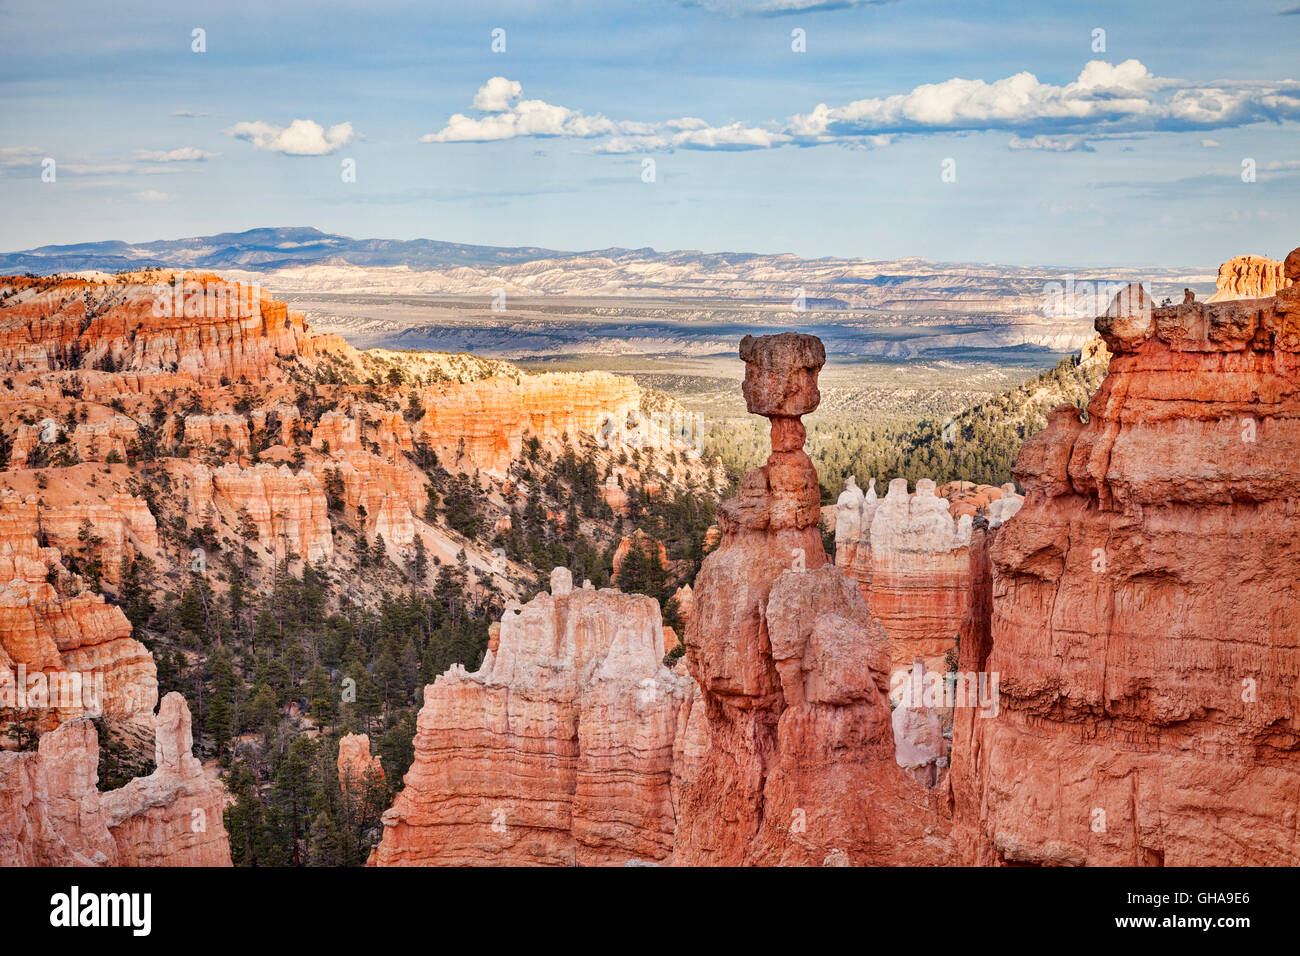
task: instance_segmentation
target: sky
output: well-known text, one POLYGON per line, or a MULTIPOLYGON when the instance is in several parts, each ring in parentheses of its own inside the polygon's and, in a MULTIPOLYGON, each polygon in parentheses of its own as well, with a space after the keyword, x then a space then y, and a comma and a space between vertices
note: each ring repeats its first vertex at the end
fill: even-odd
POLYGON ((1238 253, 1282 256, 1300 243, 1300 0, 1000 3, 983 0, 560 0, 556 2, 228 2, 221 4, 0 1, 0 250, 111 239, 140 242, 270 226, 306 226, 356 236, 585 250, 616 246, 1033 265, 1212 267, 1238 253))

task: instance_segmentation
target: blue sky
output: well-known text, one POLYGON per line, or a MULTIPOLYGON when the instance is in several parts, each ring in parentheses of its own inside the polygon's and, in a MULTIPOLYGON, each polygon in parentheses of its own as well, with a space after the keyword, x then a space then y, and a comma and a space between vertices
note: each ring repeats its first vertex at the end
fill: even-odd
POLYGON ((621 246, 1058 265, 1213 265, 1247 251, 1280 257, 1300 242, 1300 0, 1146 3, 733 0, 532 3, 268 2, 110 4, 91 2, 0 5, 0 190, 0 249, 107 239, 143 241, 276 225, 309 225, 350 235, 582 249, 621 246), (206 53, 192 52, 194 29, 205 30, 206 53), (55 159, 55 182, 40 178, 46 157, 55 159), (356 182, 343 182, 343 161, 355 161, 356 182), (505 30, 505 52, 491 50, 496 28, 505 30), (1241 181, 1245 160, 1254 161, 1255 182, 1241 181), (795 30, 803 31, 806 53, 792 50, 795 30), (654 161, 654 182, 644 182, 645 160, 654 161))

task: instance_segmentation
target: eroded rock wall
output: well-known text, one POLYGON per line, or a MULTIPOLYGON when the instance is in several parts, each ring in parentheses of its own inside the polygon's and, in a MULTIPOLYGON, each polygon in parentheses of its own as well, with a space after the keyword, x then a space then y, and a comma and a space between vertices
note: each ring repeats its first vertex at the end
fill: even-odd
MULTIPOLYGON (((981 665, 973 638, 969 663, 1000 675, 999 717, 957 723, 952 780, 961 859, 965 862, 1113 865, 1294 865, 1299 861, 1294 834, 1300 789, 1300 634, 1294 623, 1300 600, 1300 546, 1293 531, 1300 511, 1300 290, 1293 286, 1272 297, 1153 309, 1142 287, 1131 286, 1096 323, 1113 356, 1107 378, 1089 405, 1087 424, 1071 406, 1054 411, 1047 428, 1025 444, 1014 472, 1028 492, 1020 515, 998 530, 990 548, 988 623, 972 622, 972 635, 988 632, 991 645, 981 665)), ((1300 249, 1287 259, 1287 278, 1300 278, 1300 249)))

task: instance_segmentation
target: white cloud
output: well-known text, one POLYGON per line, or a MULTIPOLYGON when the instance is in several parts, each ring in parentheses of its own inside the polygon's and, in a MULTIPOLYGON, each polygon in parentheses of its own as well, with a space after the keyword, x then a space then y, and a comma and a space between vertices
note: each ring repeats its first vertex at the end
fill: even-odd
POLYGON ((589 115, 537 99, 518 101, 522 88, 520 83, 499 76, 489 79, 477 92, 472 102, 474 108, 486 114, 478 118, 458 113, 452 115, 442 130, 421 136, 420 142, 485 142, 522 137, 560 137, 589 138, 614 134, 647 135, 654 131, 653 124, 637 123, 616 123, 600 115, 589 115))
POLYGON ((1179 131, 1220 128, 1256 122, 1300 119, 1300 85, 1291 80, 1268 84, 1227 84, 1194 86, 1186 81, 1153 76, 1137 59, 1114 65, 1101 61, 1089 61, 1074 82, 1061 86, 1043 83, 1027 71, 989 83, 982 80, 951 79, 886 97, 863 99, 836 108, 821 103, 809 113, 790 118, 788 129, 806 142, 820 142, 838 137, 870 134, 1008 130, 1038 134, 1179 131))
POLYGON ((734 123, 721 127, 707 127, 685 131, 673 137, 673 146, 692 149, 709 149, 732 150, 765 149, 791 141, 792 137, 786 134, 745 126, 740 123, 734 123))
POLYGON ((1076 151, 1093 152, 1094 150, 1082 136, 1050 136, 1039 134, 1027 139, 1014 135, 1008 143, 1009 148, 1016 151, 1027 150, 1035 150, 1053 152, 1071 152, 1076 151))
POLYGON ((889 96, 861 99, 837 107, 822 103, 781 123, 732 122, 718 126, 692 116, 656 122, 617 121, 536 99, 521 100, 522 84, 497 75, 480 86, 471 103, 480 116, 454 113, 441 130, 421 136, 422 143, 487 142, 523 137, 561 137, 599 139, 596 152, 617 153, 680 149, 747 150, 832 143, 867 149, 888 146, 896 136, 994 131, 1014 132, 1010 149, 1056 152, 1091 151, 1093 141, 1106 138, 1165 132, 1206 131, 1263 122, 1300 120, 1300 83, 1290 80, 1265 83, 1231 81, 1198 85, 1185 80, 1154 76, 1141 61, 1130 59, 1117 64, 1096 60, 1086 63, 1075 80, 1060 86, 1042 82, 1026 71, 991 82, 953 78, 889 96))
POLYGON ((0 147, 0 167, 11 167, 38 163, 43 159, 45 154, 37 147, 25 147, 0 147))
POLYGON ((1221 144, 1216 139, 1209 138, 1201 140, 1201 146, 1204 148, 1219 148, 1221 144))
POLYGON ((479 89, 472 102, 473 109, 488 112, 501 112, 509 109, 511 104, 520 97, 522 87, 520 83, 501 76, 491 78, 479 89))
POLYGON ((173 201, 176 197, 153 189, 149 189, 133 193, 134 198, 142 202, 148 202, 152 203, 173 201))
POLYGON ((312 120, 295 119, 285 128, 261 121, 241 122, 222 131, 228 135, 250 142, 257 150, 281 153, 298 156, 324 155, 333 152, 352 140, 354 132, 351 124, 347 122, 336 124, 326 129, 312 120))
POLYGON ((218 155, 195 147, 181 147, 168 151, 160 151, 140 150, 136 151, 136 158, 143 161, 164 163, 171 162, 202 161, 218 155))
POLYGON ((475 117, 460 113, 454 113, 440 131, 423 135, 419 141, 429 143, 491 142, 521 137, 562 137, 582 139, 606 138, 594 151, 607 153, 631 153, 679 148, 729 150, 764 149, 790 141, 790 135, 735 123, 715 128, 698 117, 684 117, 660 123, 611 120, 599 114, 587 114, 538 99, 519 100, 523 90, 520 83, 498 76, 490 79, 480 87, 472 101, 474 108, 485 115, 475 117))
POLYGON ((198 112, 190 110, 178 110, 170 114, 174 117, 189 118, 197 118, 206 117, 210 114, 206 112, 198 112))

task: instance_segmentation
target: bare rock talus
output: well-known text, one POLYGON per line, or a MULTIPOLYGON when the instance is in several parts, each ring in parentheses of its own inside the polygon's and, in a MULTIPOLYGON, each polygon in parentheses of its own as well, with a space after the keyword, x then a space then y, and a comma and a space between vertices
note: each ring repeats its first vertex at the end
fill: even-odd
POLYGON ((1293 836, 1300 790, 1300 632, 1296 631, 1300 546, 1294 532, 1300 499, 1300 288, 1286 288, 1273 297, 1155 308, 1138 286, 1096 321, 1113 355, 1108 376, 1089 405, 1086 425, 1072 408, 1057 409, 1045 430, 1025 444, 1014 472, 1028 492, 1017 519, 998 529, 988 553, 992 568, 972 606, 991 619, 971 622, 972 665, 1000 675, 1000 706, 997 718, 957 720, 952 777, 960 856, 966 863, 1070 863, 1096 865, 1295 865, 1300 859, 1293 836), (982 665, 975 648, 992 644, 982 665))

